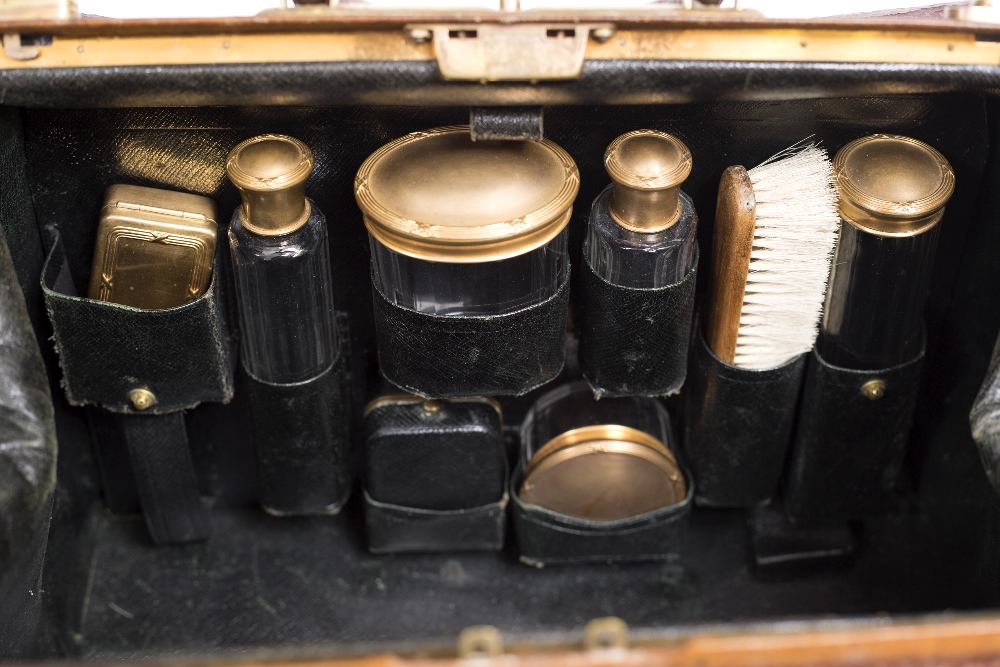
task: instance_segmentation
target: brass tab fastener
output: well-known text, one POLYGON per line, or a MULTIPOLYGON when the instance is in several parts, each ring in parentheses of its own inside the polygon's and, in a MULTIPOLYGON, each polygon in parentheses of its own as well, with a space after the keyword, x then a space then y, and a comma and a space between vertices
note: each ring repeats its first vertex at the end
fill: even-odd
POLYGON ((156 402, 156 397, 152 392, 144 388, 138 388, 132 390, 129 394, 129 398, 134 408, 138 411, 143 411, 153 406, 156 402))
POLYGON ((474 626, 463 629, 459 635, 457 643, 457 651, 460 659, 490 658, 502 655, 503 651, 503 643, 501 633, 497 627, 486 625, 474 626))
POLYGON ((860 391, 861 395, 870 400, 875 401, 881 400, 885 396, 887 385, 885 381, 881 379, 872 379, 863 384, 860 391))

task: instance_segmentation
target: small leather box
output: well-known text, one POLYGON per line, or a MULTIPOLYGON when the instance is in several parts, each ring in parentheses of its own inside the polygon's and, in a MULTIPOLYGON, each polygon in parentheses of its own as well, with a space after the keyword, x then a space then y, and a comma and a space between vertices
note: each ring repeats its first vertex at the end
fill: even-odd
POLYGON ((503 543, 506 496, 507 463, 502 434, 502 414, 498 402, 484 398, 438 401, 407 395, 382 396, 367 405, 364 418, 366 445, 365 498, 369 548, 374 552, 479 550, 498 550, 503 543))

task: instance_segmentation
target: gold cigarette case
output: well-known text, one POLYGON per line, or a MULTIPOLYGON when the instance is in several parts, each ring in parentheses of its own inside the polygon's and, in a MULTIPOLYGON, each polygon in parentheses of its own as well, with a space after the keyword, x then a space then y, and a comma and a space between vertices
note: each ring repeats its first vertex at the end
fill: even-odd
POLYGON ((116 184, 107 189, 101 213, 94 253, 89 298, 146 309, 164 309, 179 306, 194 300, 203 294, 210 284, 217 237, 216 209, 213 200, 202 196, 145 187, 116 184))

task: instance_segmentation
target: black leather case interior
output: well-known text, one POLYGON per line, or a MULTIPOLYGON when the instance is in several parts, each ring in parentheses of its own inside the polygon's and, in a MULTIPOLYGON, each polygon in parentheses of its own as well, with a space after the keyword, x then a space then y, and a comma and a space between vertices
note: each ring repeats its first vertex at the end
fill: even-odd
POLYGON ((739 368, 721 361, 708 347, 702 334, 694 345, 688 384, 685 393, 685 420, 684 453, 697 483, 696 504, 708 507, 749 507, 768 502, 776 492, 785 466, 807 355, 803 354, 777 368, 760 370, 739 368))
POLYGON ((555 295, 540 303, 512 313, 496 316, 442 316, 412 311, 392 304, 375 287, 373 291, 379 368, 386 379, 404 390, 422 396, 436 398, 477 396, 520 396, 548 382, 562 370, 565 357, 565 334, 570 282, 568 274, 555 295))
POLYGON ((924 360, 924 353, 904 364, 876 371, 859 371, 830 365, 814 350, 809 360, 790 462, 785 498, 786 514, 796 523, 808 524, 856 519, 891 511, 896 503, 895 492, 905 453, 913 418, 924 360), (886 384, 884 397, 874 401, 862 394, 862 385, 873 379, 882 379, 886 384))
MULTIPOLYGON (((551 633, 563 637, 592 618, 618 614, 642 632, 733 621, 983 610, 1000 608, 1000 531, 996 503, 968 428, 968 412, 984 378, 1000 325, 1000 224, 1000 170, 995 148, 1000 106, 990 95, 1000 84, 1000 68, 902 65, 601 61, 588 63, 579 81, 508 85, 442 82, 432 62, 275 64, 1 71, 4 99, 0 127, 0 220, 48 374, 59 444, 57 493, 44 475, 25 494, 34 500, 16 512, 25 554, 45 540, 43 500, 55 496, 40 586, 36 560, 0 573, 24 604, 0 624, 26 648, 15 654, 0 638, 1 653, 47 658, 136 659, 202 652, 277 650, 293 652, 305 643, 358 651, 453 646, 458 631, 473 623, 491 623, 507 634, 551 633), (699 244, 710 248, 719 174, 730 164, 757 164, 806 136, 817 135, 831 154, 852 139, 879 131, 910 135, 939 148, 956 169, 956 191, 946 210, 927 309, 928 352, 899 485, 911 501, 891 517, 871 517, 856 524, 863 543, 849 568, 776 583, 755 578, 747 567, 745 511, 696 508, 690 515, 684 551, 678 558, 610 567, 604 562, 538 570, 517 565, 513 540, 502 553, 377 555, 366 553, 363 494, 356 493, 337 517, 275 518, 260 510, 246 378, 238 374, 230 403, 204 403, 184 413, 199 492, 213 499, 211 540, 169 549, 153 549, 121 472, 98 470, 86 410, 66 403, 39 284, 47 246, 41 230, 57 226, 71 267, 88 267, 103 191, 114 182, 184 190, 213 197, 222 211, 234 211, 240 197, 224 177, 224 157, 238 141, 265 132, 292 134, 314 149, 317 163, 306 189, 329 218, 336 304, 351 318, 352 365, 377 369, 367 235, 353 196, 353 175, 366 156, 393 138, 429 127, 468 122, 470 107, 512 100, 545 105, 545 136, 568 150, 581 169, 581 189, 569 227, 571 256, 579 267, 588 206, 608 182, 601 160, 608 142, 629 129, 654 128, 677 134, 693 151, 694 167, 685 187, 700 213, 699 244), (105 509, 113 484, 120 484, 114 515, 105 509)), ((50 470, 54 442, 43 410, 30 410, 36 416, 39 471, 50 470)), ((514 429, 535 396, 503 400, 506 424, 514 429)), ((542 532, 577 539, 578 528, 557 525, 542 532)), ((675 418, 687 387, 668 403, 675 418)), ((39 387, 33 370, 16 387, 39 387)), ((564 376, 576 373, 569 353, 564 376)))
POLYGON ((678 393, 685 380, 697 275, 698 250, 696 246, 694 266, 679 282, 660 288, 641 289, 614 285, 597 275, 585 258, 582 282, 583 299, 579 354, 581 369, 596 394, 602 396, 665 396, 678 393))

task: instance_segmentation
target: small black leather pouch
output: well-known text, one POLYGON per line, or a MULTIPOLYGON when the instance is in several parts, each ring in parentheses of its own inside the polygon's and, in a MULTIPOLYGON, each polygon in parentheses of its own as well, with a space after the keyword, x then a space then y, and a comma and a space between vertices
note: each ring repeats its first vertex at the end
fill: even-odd
POLYGON ((339 337, 341 348, 337 357, 328 369, 316 377, 304 382, 292 384, 273 384, 256 379, 244 369, 250 401, 259 488, 259 502, 266 511, 274 515, 310 515, 338 513, 349 497, 353 477, 350 434, 351 406, 348 333, 345 316, 338 314, 339 337))
POLYGON ((517 494, 523 480, 523 470, 519 467, 511 479, 510 493, 512 500, 511 518, 518 545, 519 558, 522 563, 534 566, 596 562, 606 563, 663 560, 674 558, 680 553, 686 534, 693 502, 694 488, 690 474, 684 469, 685 477, 689 480, 688 492, 683 502, 635 517, 612 521, 590 521, 563 515, 538 506, 523 503, 517 494))
POLYGON ((42 290, 63 375, 62 384, 70 405, 92 405, 116 415, 118 433, 127 447, 150 537, 157 544, 175 544, 206 539, 211 532, 210 518, 199 491, 182 412, 204 402, 228 402, 234 393, 233 356, 221 295, 220 252, 217 248, 211 285, 204 295, 186 305, 162 310, 146 310, 78 297, 61 240, 56 232, 42 272, 42 290), (153 398, 151 403, 134 405, 131 392, 144 389, 153 398))
POLYGON ((827 364, 814 349, 808 364, 785 493, 785 512, 792 521, 802 524, 854 519, 885 513, 894 507, 893 488, 902 464, 916 402, 916 396, 924 358, 923 352, 910 362, 882 370, 864 371, 842 368, 827 364))
POLYGON ((223 306, 220 302, 221 281, 218 253, 211 285, 204 295, 186 305, 162 310, 144 310, 76 296, 61 240, 57 236, 43 268, 42 289, 63 374, 63 387, 70 405, 96 405, 112 412, 131 414, 137 413, 129 394, 136 388, 146 389, 155 396, 155 403, 143 410, 143 414, 163 414, 191 408, 203 402, 228 402, 234 393, 233 363, 223 306))
POLYGON ((439 401, 404 395, 380 397, 366 407, 364 421, 366 449, 365 510, 370 550, 375 553, 490 550, 502 549, 505 529, 507 462, 503 438, 501 408, 494 400, 478 398, 439 401))
POLYGON ((602 396, 666 396, 678 392, 685 381, 697 272, 698 251, 696 247, 693 268, 679 282, 660 288, 643 289, 615 285, 598 276, 586 259, 582 278, 583 308, 580 336, 580 366, 594 392, 602 396))
POLYGON ((693 352, 685 403, 686 412, 684 446, 687 461, 697 482, 695 502, 699 505, 713 507, 748 507, 767 502, 776 492, 784 467, 791 438, 796 406, 808 356, 804 354, 779 367, 760 370, 735 367, 722 361, 711 352, 703 336, 699 335, 693 352))
POLYGON ((565 358, 565 336, 569 291, 569 270, 556 294, 542 303, 506 315, 474 317, 460 316, 442 316, 411 311, 392 304, 374 287, 373 292, 379 362, 382 373, 393 384, 420 396, 439 398, 478 396, 522 395, 554 378, 562 370, 565 358))

